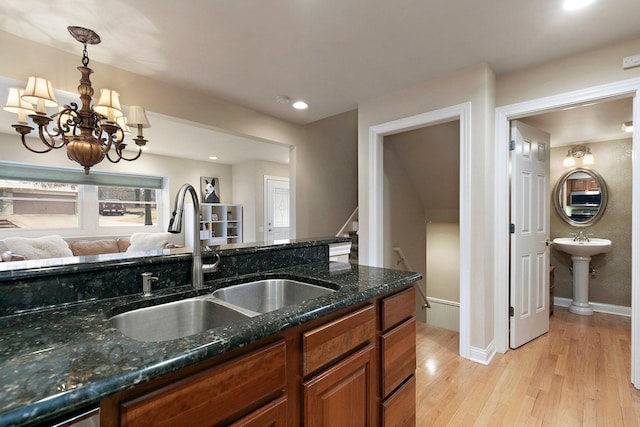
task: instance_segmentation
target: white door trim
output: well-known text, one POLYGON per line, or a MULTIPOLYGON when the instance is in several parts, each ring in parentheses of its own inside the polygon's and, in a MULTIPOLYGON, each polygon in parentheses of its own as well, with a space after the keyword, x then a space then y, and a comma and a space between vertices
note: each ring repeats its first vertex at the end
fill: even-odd
MULTIPOLYGON (((547 110, 624 95, 635 96, 633 119, 634 123, 640 123, 640 77, 617 82, 517 103, 496 108, 495 123, 496 145, 494 182, 495 206, 494 212, 495 246, 494 270, 495 274, 495 337, 496 351, 503 353, 508 350, 508 326, 509 240, 509 167, 507 146, 509 139, 509 121, 547 110)), ((636 387, 640 387, 640 291, 638 266, 640 266, 640 251, 633 249, 632 260, 632 313, 631 362, 632 382, 636 387)), ((640 158, 638 154, 640 150, 640 126, 636 126, 633 133, 632 164, 633 175, 632 206, 632 248, 637 248, 639 243, 640 221, 640 158)))
POLYGON ((460 232, 460 331, 459 354, 465 358, 470 358, 470 329, 471 325, 470 306, 470 272, 471 258, 470 225, 471 221, 470 206, 470 197, 471 183, 470 179, 471 123, 471 102, 461 104, 369 127, 369 175, 368 179, 369 191, 369 222, 368 231, 369 243, 364 254, 366 258, 362 263, 374 266, 383 266, 384 227, 383 218, 383 137, 389 135, 446 122, 456 120, 460 121, 460 232))

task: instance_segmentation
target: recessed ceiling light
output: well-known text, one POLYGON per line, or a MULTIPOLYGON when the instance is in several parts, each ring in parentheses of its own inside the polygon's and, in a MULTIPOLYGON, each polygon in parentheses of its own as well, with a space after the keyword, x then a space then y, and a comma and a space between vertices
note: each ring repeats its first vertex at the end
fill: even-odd
POLYGON ((209 156, 208 158, 211 160, 218 160, 218 157, 214 156, 209 156))
POLYGON ((595 2, 595 0, 565 0, 563 4, 563 9, 569 11, 580 9, 589 5, 595 2))
POLYGON ((301 110, 307 109, 308 108, 308 104, 306 102, 302 101, 295 101, 292 106, 296 109, 301 110))
POLYGON ((291 101, 289 97, 285 95, 279 95, 275 97, 276 102, 283 104, 287 104, 291 101))

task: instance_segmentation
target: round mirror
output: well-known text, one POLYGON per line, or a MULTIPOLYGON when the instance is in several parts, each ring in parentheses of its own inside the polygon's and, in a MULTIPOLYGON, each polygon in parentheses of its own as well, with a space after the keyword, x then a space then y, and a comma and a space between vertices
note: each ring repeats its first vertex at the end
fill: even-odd
POLYGON ((580 227, 584 227, 592 225, 602 216, 606 208, 608 195, 605 181, 598 173, 592 170, 584 168, 576 168, 565 173, 559 180, 554 189, 554 202, 557 212, 564 221, 573 226, 580 227))

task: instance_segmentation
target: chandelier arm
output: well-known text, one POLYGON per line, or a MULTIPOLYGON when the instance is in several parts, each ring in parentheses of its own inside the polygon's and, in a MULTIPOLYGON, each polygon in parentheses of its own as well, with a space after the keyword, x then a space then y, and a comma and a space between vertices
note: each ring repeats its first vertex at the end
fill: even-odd
POLYGON ((67 144, 68 140, 64 135, 59 128, 53 135, 49 130, 48 125, 44 126, 40 124, 38 130, 40 139, 45 145, 51 149, 59 149, 63 147, 67 144), (61 136, 59 135, 63 135, 60 141, 60 145, 56 145, 56 141, 55 137, 61 136))
POLYGON ((120 156, 116 157, 118 158, 113 159, 111 156, 111 150, 106 153, 106 155, 107 159, 112 163, 117 163, 123 158, 120 156))
POLYGON ((43 153, 47 153, 53 150, 53 149, 54 148, 47 145, 46 144, 47 148, 43 150, 39 150, 33 149, 28 145, 25 136, 25 134, 21 134, 21 141, 24 147, 30 151, 34 153, 43 154, 43 153))
POLYGON ((52 114, 52 118, 57 117, 56 123, 59 134, 68 135, 76 135, 77 133, 78 124, 80 120, 77 111, 78 111, 77 104, 72 102, 70 105, 65 105, 63 110, 53 115, 52 114))
POLYGON ((95 135, 97 139, 100 143, 102 150, 108 157, 112 146, 114 146, 113 134, 106 132, 101 126, 96 129, 95 135), (106 133, 107 134, 106 138, 102 135, 106 133))
POLYGON ((142 150, 139 146, 139 149, 137 153, 134 157, 130 158, 125 157, 122 152, 122 149, 118 150, 119 152, 120 158, 126 161, 132 161, 136 160, 140 157, 142 153, 142 150))

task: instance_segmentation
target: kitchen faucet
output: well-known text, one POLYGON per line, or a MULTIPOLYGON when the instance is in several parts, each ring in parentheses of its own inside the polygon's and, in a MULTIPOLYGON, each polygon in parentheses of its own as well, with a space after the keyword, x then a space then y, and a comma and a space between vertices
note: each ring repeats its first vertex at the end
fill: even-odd
POLYGON ((193 226, 192 285, 194 289, 198 290, 203 288, 203 277, 204 273, 217 272, 220 260, 220 256, 216 253, 215 255, 217 259, 214 264, 202 264, 202 250, 199 231, 200 208, 196 191, 190 184, 184 184, 180 189, 176 197, 175 206, 169 223, 168 232, 173 233, 180 233, 182 227, 185 197, 188 190, 193 202, 193 226))

